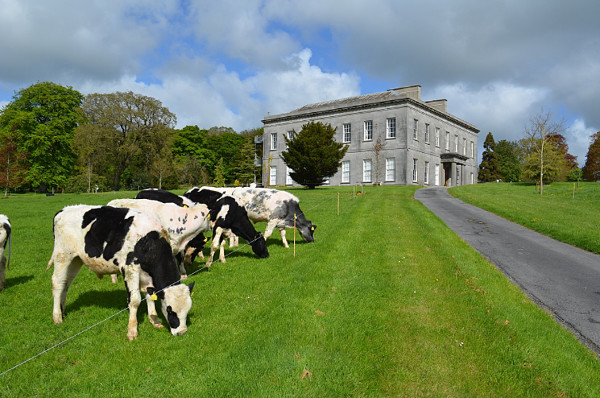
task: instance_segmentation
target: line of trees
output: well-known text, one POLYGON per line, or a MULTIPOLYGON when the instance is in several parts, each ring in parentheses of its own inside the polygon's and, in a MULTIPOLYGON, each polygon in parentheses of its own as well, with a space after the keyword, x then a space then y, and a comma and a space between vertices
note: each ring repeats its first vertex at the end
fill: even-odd
POLYGON ((248 184, 261 178, 261 168, 254 160, 262 158, 262 145, 254 145, 254 137, 263 134, 263 129, 259 128, 237 133, 230 127, 215 127, 201 130, 197 125, 175 130, 176 116, 156 99, 131 92, 83 95, 72 88, 49 82, 41 82, 17 92, 10 103, 0 110, 0 185, 4 193, 34 191, 44 192, 57 190, 87 192, 98 190, 139 189, 156 186, 171 189, 180 185, 225 184, 248 184))
POLYGON ((482 161, 479 167, 479 181, 484 182, 498 181, 515 182, 519 181, 534 182, 540 186, 540 193, 543 193, 543 185, 556 181, 578 181, 582 179, 590 181, 600 181, 600 132, 592 135, 585 165, 583 169, 579 169, 576 157, 570 154, 564 135, 565 128, 563 121, 555 121, 550 113, 541 113, 531 118, 524 132, 524 137, 516 141, 502 140, 496 143, 492 133, 488 133, 484 142, 484 149, 482 153, 482 161))

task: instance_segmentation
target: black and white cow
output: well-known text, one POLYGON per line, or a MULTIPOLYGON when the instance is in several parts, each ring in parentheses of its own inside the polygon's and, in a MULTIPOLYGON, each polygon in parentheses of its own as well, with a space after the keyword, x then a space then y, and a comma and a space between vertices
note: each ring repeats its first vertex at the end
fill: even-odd
POLYGON ((215 251, 220 248, 219 260, 225 264, 224 248, 221 241, 232 233, 246 240, 251 246, 254 253, 261 258, 267 258, 269 255, 264 236, 254 228, 242 203, 233 197, 228 195, 223 195, 217 192, 204 189, 194 188, 183 194, 188 198, 194 202, 207 204, 210 210, 213 233, 210 256, 206 263, 207 267, 211 265, 215 251))
POLYGON ((6 215, 0 214, 0 292, 5 288, 6 276, 6 270, 8 267, 10 262, 11 244, 11 225, 9 220, 6 215), (5 254, 5 250, 8 245, 8 260, 5 254))
MULTIPOLYGON (((178 259, 183 256, 183 253, 190 242, 203 232, 210 230, 209 219, 209 211, 207 206, 203 204, 192 204, 191 206, 181 207, 174 203, 162 202, 146 199, 116 199, 109 202, 108 206, 124 208, 133 208, 147 213, 154 216, 158 219, 169 235, 169 241, 174 254, 178 259)), ((179 260, 179 267, 182 279, 187 279, 187 274, 183 262, 179 260)), ((202 234, 202 240, 204 244, 204 237, 202 234)))
POLYGON ((119 272, 123 275, 128 296, 129 319, 127 336, 129 340, 137 338, 138 332, 136 314, 141 301, 140 291, 146 291, 149 321, 156 327, 163 327, 157 316, 154 299, 160 298, 163 312, 173 335, 181 335, 187 331, 186 321, 192 302, 190 295, 193 287, 193 283, 188 286, 180 282, 180 275, 169 241, 169 236, 155 217, 134 209, 103 206, 74 205, 65 207, 54 216, 54 249, 47 270, 54 264, 52 280, 52 289, 54 301, 53 320, 55 324, 62 324, 67 292, 72 282, 84 264, 100 277, 104 275, 119 272))
MULTIPOLYGON (((147 199, 157 201, 163 203, 173 203, 182 207, 190 207, 194 205, 194 202, 184 196, 180 196, 169 191, 155 188, 151 188, 140 191, 136 196, 135 199, 147 199)), ((197 256, 204 260, 203 251, 205 245, 208 240, 203 233, 200 233, 188 243, 184 256, 184 262, 189 265, 191 265, 197 256)))
POLYGON ((233 196, 241 201, 244 205, 250 219, 253 223, 262 222, 267 222, 264 236, 267 240, 272 234, 275 228, 279 229, 284 247, 289 247, 286 237, 286 228, 294 228, 294 215, 296 215, 296 227, 303 239, 307 242, 314 242, 314 232, 317 226, 313 224, 310 220, 307 220, 299 205, 299 199, 294 195, 288 192, 274 189, 258 188, 247 188, 240 187, 220 189, 223 192, 233 196))

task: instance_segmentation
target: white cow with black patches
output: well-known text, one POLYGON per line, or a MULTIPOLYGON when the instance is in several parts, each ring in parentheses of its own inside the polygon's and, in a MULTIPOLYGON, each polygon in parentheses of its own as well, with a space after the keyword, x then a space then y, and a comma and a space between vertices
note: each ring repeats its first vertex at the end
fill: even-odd
POLYGON ((295 225, 303 239, 307 242, 314 242, 314 233, 316 226, 309 220, 307 220, 299 205, 299 199, 294 195, 288 192, 274 189, 258 188, 243 188, 241 187, 228 191, 228 194, 233 196, 242 202, 248 214, 249 219, 255 223, 260 222, 267 222, 264 236, 267 240, 272 234, 275 228, 279 229, 284 247, 289 247, 286 237, 286 228, 293 228, 295 225), (294 224, 294 214, 297 217, 294 224))
MULTIPOLYGON (((194 204, 190 201, 190 207, 182 207, 173 203, 165 203, 154 200, 144 199, 116 199, 106 204, 110 206, 124 208, 133 208, 147 213, 157 218, 168 233, 169 237, 169 241, 174 255, 180 255, 177 257, 182 257, 188 243, 201 233, 210 230, 209 214, 209 210, 207 206, 203 204, 194 204)), ((182 279, 186 279, 187 275, 183 261, 178 261, 182 279)))
POLYGON ((136 313, 141 301, 141 290, 146 292, 149 321, 156 327, 162 327, 157 315, 154 301, 150 298, 160 298, 163 313, 168 322, 172 335, 181 335, 187 331, 186 321, 192 302, 190 295, 193 287, 193 283, 188 286, 180 282, 180 275, 169 241, 169 236, 155 217, 134 209, 99 206, 76 205, 66 207, 54 216, 54 249, 48 265, 48 270, 54 263, 54 272, 52 278, 52 288, 54 301, 53 318, 55 324, 62 323, 65 309, 66 295, 72 282, 84 264, 100 277, 119 272, 123 275, 128 296, 129 318, 127 337, 131 340, 138 337, 136 313))
POLYGON ((12 233, 10 221, 6 215, 0 214, 0 292, 5 288, 6 276, 6 269, 8 268, 10 261, 11 241, 12 233), (8 246, 8 260, 5 255, 5 251, 8 246))

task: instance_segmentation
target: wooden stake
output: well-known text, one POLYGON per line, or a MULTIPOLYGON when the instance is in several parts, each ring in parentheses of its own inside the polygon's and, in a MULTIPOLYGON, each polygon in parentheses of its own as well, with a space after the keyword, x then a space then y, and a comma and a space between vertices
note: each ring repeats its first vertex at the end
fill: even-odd
POLYGON ((338 191, 337 196, 337 214, 339 217, 340 213, 340 195, 338 191))
POLYGON ((296 253, 296 213, 294 213, 294 226, 293 243, 293 256, 295 259, 296 253))

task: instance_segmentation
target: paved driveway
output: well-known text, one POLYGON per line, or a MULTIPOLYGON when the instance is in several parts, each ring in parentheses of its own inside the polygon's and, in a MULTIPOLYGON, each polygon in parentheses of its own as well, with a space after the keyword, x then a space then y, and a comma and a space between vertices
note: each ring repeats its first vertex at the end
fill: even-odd
POLYGON ((600 256, 557 241, 513 223, 495 215, 450 196, 445 187, 433 187, 416 190, 415 197, 440 218, 464 240, 494 264, 540 306, 547 309, 585 344, 600 355, 600 256))

